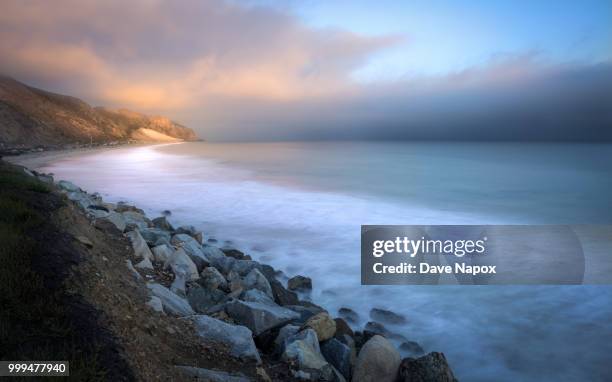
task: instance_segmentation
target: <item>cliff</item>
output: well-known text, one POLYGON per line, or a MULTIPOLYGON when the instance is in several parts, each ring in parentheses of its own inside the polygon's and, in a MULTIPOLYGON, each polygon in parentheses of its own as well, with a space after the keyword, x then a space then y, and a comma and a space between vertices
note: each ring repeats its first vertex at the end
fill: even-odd
POLYGON ((149 116, 124 109, 116 110, 91 106, 78 98, 49 92, 28 86, 11 78, 0 76, 0 148, 20 147, 55 146, 70 144, 123 142, 131 140, 153 142, 166 142, 180 140, 196 140, 197 136, 194 131, 167 118, 159 116, 149 116))

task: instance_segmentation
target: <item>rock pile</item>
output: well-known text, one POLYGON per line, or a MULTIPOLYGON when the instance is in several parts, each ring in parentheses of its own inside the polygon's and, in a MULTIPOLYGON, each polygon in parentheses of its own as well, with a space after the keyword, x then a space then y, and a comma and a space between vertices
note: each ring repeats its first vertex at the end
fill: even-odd
MULTIPOLYGON (((296 292, 307 293, 312 289, 312 280, 301 275, 289 279, 287 287, 277 277, 278 272, 268 265, 257 262, 237 249, 225 248, 221 249, 204 240, 204 234, 192 226, 173 227, 167 218, 169 211, 151 221, 142 210, 124 203, 106 203, 96 194, 89 194, 70 182, 61 181, 56 184, 91 220, 93 224, 111 226, 128 237, 132 245, 135 263, 126 258, 126 263, 138 281, 145 283, 150 293, 149 306, 154 314, 167 314, 191 321, 196 332, 204 341, 220 343, 229 349, 229 354, 245 362, 261 364, 263 353, 287 362, 295 378, 312 381, 413 381, 426 382, 455 380, 443 353, 430 353, 422 357, 401 359, 400 354, 390 341, 392 335, 381 323, 369 322, 363 332, 353 332, 347 321, 355 326, 360 319, 355 312, 347 308, 340 309, 340 317, 334 318, 323 308, 309 301, 301 300, 296 292), (171 280, 155 278, 156 274, 170 274, 171 280)), ((180 370, 195 377, 213 380, 249 380, 241 375, 226 375, 216 371, 177 365, 180 370)), ((389 311, 374 308, 369 317, 392 325, 406 323, 404 317, 389 311)), ((417 343, 406 340, 402 345, 417 355, 422 355, 422 349, 417 343)))

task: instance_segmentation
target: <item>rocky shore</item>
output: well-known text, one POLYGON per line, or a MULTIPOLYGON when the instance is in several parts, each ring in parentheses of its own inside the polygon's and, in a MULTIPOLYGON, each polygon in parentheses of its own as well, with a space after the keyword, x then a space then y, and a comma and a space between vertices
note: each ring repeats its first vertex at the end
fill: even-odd
MULTIPOLYGON (((161 316, 190 328, 191 335, 207 343, 219 344, 238 364, 248 365, 255 373, 248 373, 236 366, 222 370, 214 367, 204 368, 194 364, 174 364, 176 373, 199 380, 222 381, 274 380, 410 382, 456 381, 443 353, 425 353, 417 343, 406 340, 402 342, 402 351, 413 355, 402 360, 399 352, 389 340, 396 335, 386 330, 382 323, 396 324, 405 322, 405 317, 380 309, 373 309, 369 316, 373 319, 362 331, 352 331, 356 313, 348 309, 341 309, 336 317, 311 301, 302 298, 312 287, 312 281, 305 276, 286 277, 271 266, 255 261, 237 248, 219 247, 207 241, 204 233, 191 226, 173 227, 170 210, 150 219, 140 208, 120 202, 116 204, 105 202, 98 194, 86 192, 73 183, 62 180, 56 182, 51 175, 39 173, 23 168, 26 174, 39 180, 65 196, 94 228, 128 238, 130 255, 123 260, 125 269, 137 285, 148 291, 142 309, 155 316, 161 316)), ((75 240, 87 248, 95 245, 88 237, 76 236, 75 240)))

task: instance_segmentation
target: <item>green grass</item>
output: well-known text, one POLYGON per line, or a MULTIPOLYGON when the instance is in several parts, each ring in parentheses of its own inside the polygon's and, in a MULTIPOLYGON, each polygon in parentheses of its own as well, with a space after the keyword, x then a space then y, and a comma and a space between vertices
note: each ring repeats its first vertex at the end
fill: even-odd
POLYGON ((69 360, 71 380, 100 381, 105 380, 105 370, 99 365, 95 344, 85 349, 71 318, 69 309, 65 305, 65 292, 62 287, 52 290, 45 286, 44 278, 33 269, 34 262, 41 251, 41 243, 37 243, 31 236, 32 231, 50 229, 41 210, 41 198, 49 197, 50 188, 45 184, 29 176, 19 169, 0 161, 0 360, 69 360))

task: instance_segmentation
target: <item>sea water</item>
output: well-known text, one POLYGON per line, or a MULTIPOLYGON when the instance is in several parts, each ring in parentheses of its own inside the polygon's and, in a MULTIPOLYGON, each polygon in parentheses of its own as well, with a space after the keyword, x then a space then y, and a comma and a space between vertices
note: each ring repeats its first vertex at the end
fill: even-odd
POLYGON ((194 224, 221 245, 231 245, 283 271, 288 276, 303 274, 313 278, 314 289, 309 297, 335 315, 340 307, 350 307, 361 316, 357 330, 370 320, 368 313, 373 306, 403 314, 409 322, 401 326, 388 325, 389 329, 421 344, 426 351, 444 351, 458 379, 465 381, 603 381, 612 379, 612 286, 360 286, 360 224, 612 224, 612 145, 587 144, 459 143, 390 143, 328 142, 316 143, 191 143, 125 148, 76 155, 49 163, 41 169, 76 183, 90 192, 98 191, 108 200, 133 202, 154 217, 169 209, 173 225, 194 224))

